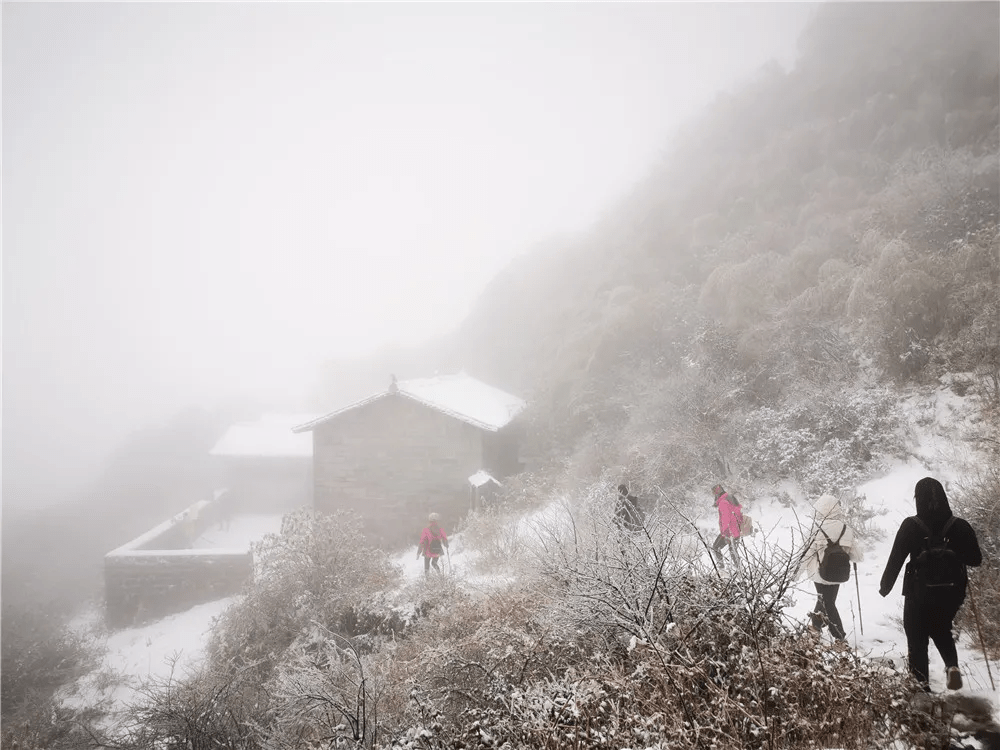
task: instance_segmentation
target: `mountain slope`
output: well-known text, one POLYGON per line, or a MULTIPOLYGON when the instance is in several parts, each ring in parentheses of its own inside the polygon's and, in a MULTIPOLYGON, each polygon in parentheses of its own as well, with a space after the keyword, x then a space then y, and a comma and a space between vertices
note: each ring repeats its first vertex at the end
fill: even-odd
POLYGON ((763 406, 779 407, 862 380, 919 382, 951 370, 967 370, 994 407, 1000 402, 997 208, 1000 198, 998 107, 1000 24, 995 4, 930 4, 833 4, 822 7, 801 39, 801 57, 792 71, 767 66, 741 89, 720 98, 676 138, 667 157, 585 237, 522 255, 494 280, 456 337, 463 362, 480 375, 532 397, 538 453, 570 457, 582 446, 621 444, 652 414, 690 436, 709 439, 709 455, 732 454, 734 446, 710 436, 763 406))

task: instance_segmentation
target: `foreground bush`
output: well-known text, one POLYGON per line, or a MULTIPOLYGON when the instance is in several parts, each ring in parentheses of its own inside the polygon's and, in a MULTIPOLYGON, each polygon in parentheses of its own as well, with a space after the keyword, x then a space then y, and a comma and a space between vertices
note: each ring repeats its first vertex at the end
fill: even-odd
POLYGON ((25 605, 11 605, 3 607, 2 660, 2 692, 3 720, 9 719, 14 712, 27 703, 34 703, 51 697, 55 690, 84 671, 94 661, 93 653, 86 641, 66 629, 66 618, 59 613, 39 606, 25 605))
POLYGON ((795 551, 763 557, 747 554, 740 570, 727 577, 688 554, 676 554, 676 540, 655 527, 627 536, 614 526, 604 509, 568 510, 570 523, 535 528, 537 578, 455 613, 445 612, 419 627, 407 644, 396 682, 411 685, 406 723, 383 748, 571 747, 578 748, 666 747, 674 748, 887 747, 897 741, 934 746, 946 743, 947 729, 908 701, 915 688, 904 674, 830 648, 786 622, 781 610, 796 562, 795 551))
MULTIPOLYGON (((983 554, 983 563, 980 568, 971 570, 967 599, 957 618, 957 625, 964 632, 970 634, 978 650, 985 649, 992 659, 1000 657, 1000 470, 991 467, 956 494, 954 511, 968 520, 976 531, 983 554)), ((994 675, 994 679, 999 679, 1000 675, 994 675)))
POLYGON ((261 746, 257 741, 259 724, 270 721, 267 697, 254 673, 253 664, 230 672, 209 668, 183 678, 177 675, 148 681, 140 688, 138 697, 126 711, 124 719, 110 731, 111 737, 103 738, 102 743, 123 750, 186 750, 190 748, 225 748, 229 750, 250 750, 261 746))
POLYGON ((86 672, 95 662, 94 650, 89 642, 67 629, 65 616, 59 610, 23 603, 6 603, 3 608, 2 659, 2 747, 20 749, 74 747, 80 746, 80 738, 75 729, 76 712, 57 707, 52 698, 59 688, 86 672))
POLYGON ((400 582, 400 574, 383 551, 369 546, 365 541, 357 518, 346 513, 314 514, 308 511, 297 511, 285 517, 281 534, 268 536, 253 549, 256 571, 243 599, 226 611, 214 631, 209 650, 211 663, 219 670, 239 669, 253 663, 260 677, 266 677, 296 638, 314 622, 348 636, 362 636, 378 632, 389 634, 403 623, 375 605, 381 592, 394 590, 400 582))
MULTIPOLYGON (((244 596, 221 616, 213 630, 206 662, 194 675, 175 675, 143 684, 139 698, 125 710, 121 721, 109 730, 107 744, 137 749, 300 747, 302 742, 316 740, 315 727, 335 727, 346 720, 344 713, 318 715, 309 711, 311 693, 303 694, 305 710, 289 692, 289 685, 323 686, 331 680, 318 674, 337 662, 326 642, 336 643, 355 655, 379 650, 381 642, 403 634, 417 614, 417 606, 407 605, 399 571, 382 551, 366 545, 358 519, 345 513, 317 515, 300 510, 283 518, 281 534, 270 535, 254 547, 255 575, 245 588, 244 596)), ((357 700, 364 704, 365 687, 357 700)), ((329 691, 337 691, 337 679, 329 691)), ((431 601, 424 610, 434 609, 431 601)), ((352 674, 346 669, 339 676, 352 674)))
MULTIPOLYGON (((123 749, 237 748, 241 750, 457 748, 675 748, 942 747, 948 745, 949 727, 912 701, 915 687, 907 676, 881 663, 836 650, 787 620, 783 612, 800 551, 775 544, 747 543, 737 565, 718 570, 697 534, 673 534, 680 520, 653 514, 639 532, 619 530, 604 494, 592 493, 524 519, 518 534, 518 566, 507 566, 512 578, 474 585, 443 575, 378 592, 373 579, 359 577, 356 592, 348 580, 317 574, 310 540, 319 529, 310 521, 274 543, 268 577, 247 594, 273 617, 284 595, 299 606, 283 614, 278 635, 253 631, 279 652, 266 650, 233 625, 251 621, 252 611, 237 608, 227 617, 226 644, 196 676, 148 685, 114 740, 123 749), (409 613, 400 627, 390 626, 404 612, 409 613), (278 580, 289 590, 270 590, 278 580), (322 585, 309 593, 309 581, 322 585)), ((321 537, 341 533, 321 526, 321 537)))

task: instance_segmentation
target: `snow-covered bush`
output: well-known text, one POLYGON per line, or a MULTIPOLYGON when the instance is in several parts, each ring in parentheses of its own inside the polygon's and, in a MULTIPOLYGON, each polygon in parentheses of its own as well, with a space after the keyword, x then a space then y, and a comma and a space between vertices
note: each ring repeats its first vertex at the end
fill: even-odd
POLYGON ((185 677, 172 673, 165 678, 151 678, 142 684, 135 699, 123 711, 123 717, 103 740, 102 745, 128 750, 186 750, 190 748, 228 748, 247 750, 259 747, 259 729, 270 720, 267 695, 251 666, 234 670, 222 670, 209 666, 185 677))
POLYGON ((15 710, 25 704, 49 698, 55 690, 90 667, 95 660, 93 646, 84 638, 68 629, 64 619, 58 613, 44 607, 20 604, 3 607, 2 667, 2 704, 4 721, 11 719, 15 710))
POLYGON ((977 479, 961 489, 954 498, 955 512, 968 520, 975 530, 983 553, 983 565, 976 569, 970 569, 969 589, 965 605, 960 611, 957 621, 962 631, 971 635, 972 640, 987 651, 994 660, 1000 656, 1000 473, 995 464, 982 472, 977 479))
POLYGON ((781 614, 796 555, 764 544, 772 552, 744 555, 742 566, 728 578, 707 564, 672 557, 661 530, 623 535, 602 509, 575 509, 570 523, 540 529, 535 561, 538 577, 486 599, 444 611, 419 625, 417 635, 401 645, 396 662, 410 665, 409 679, 396 678, 411 687, 404 720, 379 746, 386 749, 540 747, 572 747, 590 750, 635 747, 661 748, 882 747, 934 744, 947 729, 907 701, 913 689, 907 677, 849 653, 830 650, 812 635, 798 633, 781 614))
POLYGON ((822 392, 782 409, 766 406, 753 410, 744 421, 737 461, 745 469, 748 479, 795 479, 810 493, 830 492, 834 494, 852 489, 876 468, 880 458, 897 452, 902 447, 896 431, 899 417, 895 396, 884 386, 842 390, 836 393, 822 392))
POLYGON ((230 664, 236 667, 251 663, 259 663, 266 673, 282 653, 309 624, 316 621, 336 632, 352 637, 372 633, 390 636, 399 628, 398 616, 390 606, 378 607, 378 602, 389 603, 378 595, 398 586, 402 575, 383 551, 369 546, 361 533, 359 519, 346 513, 318 514, 300 510, 285 517, 281 534, 269 535, 253 547, 255 573, 253 581, 247 585, 244 598, 225 612, 214 631, 209 650, 215 664, 230 664))
POLYGON ((351 641, 316 624, 309 633, 297 640, 268 685, 273 719, 263 730, 265 747, 275 750, 297 750, 305 744, 317 743, 325 747, 371 747, 378 739, 378 700, 381 689, 380 679, 371 664, 371 659, 363 655, 351 641))
POLYGON ((76 732, 77 721, 86 717, 80 712, 61 706, 53 697, 57 690, 91 669, 96 661, 95 643, 67 628, 64 616, 54 608, 20 602, 3 602, 2 673, 2 748, 43 748, 75 747, 86 741, 76 732))
POLYGON ((543 472, 533 473, 527 472, 505 480, 501 491, 483 507, 470 515, 462 532, 466 546, 476 550, 475 566, 483 570, 497 570, 516 560, 519 546, 519 519, 545 505, 557 491, 553 484, 552 475, 543 472))

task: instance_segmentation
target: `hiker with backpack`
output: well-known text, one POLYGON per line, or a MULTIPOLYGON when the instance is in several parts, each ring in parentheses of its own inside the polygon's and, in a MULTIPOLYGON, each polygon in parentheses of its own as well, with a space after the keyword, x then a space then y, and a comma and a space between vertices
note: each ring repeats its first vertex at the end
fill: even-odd
POLYGON ((864 553, 856 543, 854 532, 846 522, 844 508, 840 501, 832 495, 824 494, 814 504, 813 532, 803 558, 805 574, 814 584, 817 594, 816 604, 810 615, 811 626, 818 632, 828 625, 835 642, 846 646, 846 632, 836 602, 840 585, 850 580, 851 564, 862 561, 864 553))
POLYGON ((719 569, 724 569, 724 563, 722 549, 728 546, 734 564, 739 565, 739 560, 736 548, 741 535, 740 529, 743 521, 741 505, 732 493, 727 493, 722 486, 717 484, 712 488, 715 498, 714 505, 717 509, 720 532, 712 546, 719 569))
POLYGON ((614 519, 617 526, 625 531, 636 532, 644 527, 645 515, 641 507, 639 498, 629 492, 627 485, 621 483, 618 487, 618 496, 614 519))
POLYGON ((980 566, 982 555, 975 532, 967 521, 953 515, 944 489, 939 481, 931 477, 925 477, 916 483, 914 495, 916 515, 905 518, 898 529, 881 581, 879 592, 885 598, 892 589, 905 560, 910 557, 904 573, 902 592, 904 597, 903 626, 907 641, 909 670, 925 691, 929 691, 929 639, 933 641, 945 665, 947 689, 956 690, 962 688, 962 676, 958 666, 957 650, 952 630, 953 621, 965 599, 968 576, 966 566, 980 566))
POLYGON ((429 515, 429 524, 422 531, 418 546, 417 559, 423 554, 424 558, 424 572, 425 576, 429 575, 431 564, 437 572, 442 572, 437 559, 443 554, 443 549, 448 547, 448 542, 445 532, 439 525, 440 517, 436 512, 429 515))

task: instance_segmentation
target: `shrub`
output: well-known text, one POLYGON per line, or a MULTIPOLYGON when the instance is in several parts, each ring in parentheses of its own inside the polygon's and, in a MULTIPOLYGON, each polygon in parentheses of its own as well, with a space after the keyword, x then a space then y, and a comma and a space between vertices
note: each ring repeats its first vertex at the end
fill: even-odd
POLYGON ((489 503, 470 515, 462 533, 466 547, 475 551, 474 563, 477 569, 484 571, 496 571, 505 569, 508 563, 516 558, 519 548, 520 519, 541 508, 559 491, 553 476, 554 472, 523 472, 505 479, 501 490, 489 503))
POLYGON ((782 610, 795 553, 748 554, 740 571, 726 579, 690 558, 673 555, 669 541, 656 528, 644 534, 622 535, 609 520, 610 511, 585 504, 565 521, 537 529, 535 596, 513 600, 505 593, 461 622, 444 612, 441 624, 424 623, 438 638, 433 658, 421 660, 420 676, 411 683, 408 721, 382 747, 391 748, 573 747, 577 748, 668 747, 759 748, 821 746, 861 748, 941 742, 948 729, 907 701, 915 688, 907 677, 861 658, 828 650, 811 636, 798 636, 785 620, 782 610))
POLYGON ((92 710, 76 710, 61 706, 55 698, 57 691, 93 667, 97 660, 94 646, 90 641, 67 628, 65 617, 57 609, 24 603, 5 603, 3 609, 2 664, 2 747, 23 750, 54 750, 79 747, 88 744, 88 735, 80 726, 97 714, 92 710))
POLYGON ((274 719, 263 730, 263 745, 276 750, 297 750, 305 744, 324 743, 326 747, 372 747, 378 740, 378 706, 381 684, 371 665, 372 660, 362 654, 350 640, 331 632, 317 624, 307 636, 296 642, 268 685, 274 719))
POLYGON ((985 649, 995 660, 1000 654, 1000 471, 994 466, 983 471, 974 481, 959 489, 954 498, 955 512, 968 520, 975 530, 983 553, 983 564, 980 568, 971 570, 967 602, 958 615, 957 622, 962 631, 970 634, 979 649, 985 649))
POLYGON ((23 706, 46 701, 51 698, 57 689, 83 673, 95 662, 94 650, 84 638, 67 629, 64 617, 47 608, 35 605, 5 605, 3 609, 2 666, 2 716, 5 722, 13 717, 23 706))
MULTIPOLYGON (((360 532, 360 520, 344 513, 315 515, 303 509, 284 517, 281 534, 270 535, 254 547, 255 574, 241 601, 232 605, 217 621, 210 639, 207 664, 193 676, 145 682, 140 690, 141 698, 126 711, 126 720, 116 728, 115 743, 138 749, 200 747, 256 748, 297 746, 317 738, 314 731, 335 729, 343 718, 325 714, 332 692, 351 671, 334 672, 343 655, 378 651, 383 640, 403 635, 417 616, 417 609, 433 611, 433 598, 419 607, 406 603, 406 591, 399 591, 401 573, 380 550, 369 548, 360 532), (293 685, 308 685, 321 692, 295 695, 293 685)), ((351 727, 345 736, 354 741, 373 736, 375 716, 370 727, 351 727)), ((363 706, 367 685, 353 698, 363 706)))
POLYGON ((314 620, 343 635, 356 636, 381 631, 389 636, 398 625, 389 613, 370 607, 380 593, 396 588, 402 575, 383 552, 367 545, 361 533, 359 519, 346 513, 316 514, 301 509, 285 517, 281 533, 269 535, 253 547, 255 574, 242 600, 230 607, 222 616, 209 645, 209 654, 216 664, 230 664, 237 668, 254 662, 266 675, 302 630, 314 620))
POLYGON ((830 492, 835 494, 848 491, 864 480, 880 457, 900 448, 899 439, 895 432, 899 418, 896 402, 890 391, 881 387, 850 389, 846 398, 840 393, 819 392, 780 411, 770 407, 757 408, 745 419, 737 462, 750 478, 795 479, 810 493, 830 492))
POLYGON ((184 750, 188 748, 227 748, 231 750, 254 750, 260 746, 258 739, 260 727, 269 723, 268 698, 251 664, 240 669, 224 670, 207 667, 183 679, 172 673, 167 678, 156 678, 143 682, 138 691, 138 696, 123 710, 123 717, 103 743, 127 750, 184 750))
POLYGON ((99 744, 87 726, 100 715, 96 709, 75 710, 59 705, 53 698, 40 698, 21 705, 5 714, 0 739, 0 746, 5 750, 76 750, 82 747, 93 747, 99 744))

